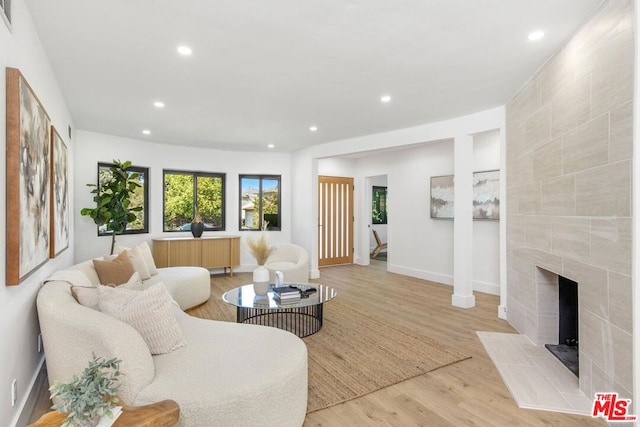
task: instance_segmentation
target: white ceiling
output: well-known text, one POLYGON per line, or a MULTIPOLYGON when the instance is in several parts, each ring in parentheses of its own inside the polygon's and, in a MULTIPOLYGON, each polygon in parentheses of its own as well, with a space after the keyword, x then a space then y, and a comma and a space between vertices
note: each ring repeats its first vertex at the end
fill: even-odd
POLYGON ((157 142, 237 150, 266 150, 267 143, 273 143, 276 151, 293 151, 315 144, 423 124, 455 117, 505 104, 525 82, 595 10, 602 0, 129 0, 26 0, 76 126, 80 129, 157 142), (527 40, 528 32, 542 28, 547 36, 536 44, 527 40), (180 57, 175 50, 180 43, 193 47, 191 57, 180 57), (392 95, 392 102, 382 105, 379 100, 382 94, 392 95), (159 111, 151 103, 161 99, 167 106, 159 111), (309 125, 318 125, 318 132, 309 132, 309 125), (153 132, 146 137, 141 131, 146 128, 153 132))

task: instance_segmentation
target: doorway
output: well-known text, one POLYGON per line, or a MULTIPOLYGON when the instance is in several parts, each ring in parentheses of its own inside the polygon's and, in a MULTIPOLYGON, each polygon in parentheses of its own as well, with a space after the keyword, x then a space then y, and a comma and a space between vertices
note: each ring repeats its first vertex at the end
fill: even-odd
POLYGON ((367 223, 369 230, 367 230, 368 237, 367 241, 368 245, 370 262, 383 262, 385 266, 387 261, 388 213, 388 198, 387 175, 379 175, 375 176, 367 177, 366 182, 367 188, 366 192, 367 196, 366 198, 368 207, 366 211, 368 216, 367 223))
POLYGON ((352 264, 354 247, 353 234, 354 211, 353 206, 354 182, 353 178, 326 176, 319 176, 318 201, 318 263, 319 267, 342 264, 352 264))

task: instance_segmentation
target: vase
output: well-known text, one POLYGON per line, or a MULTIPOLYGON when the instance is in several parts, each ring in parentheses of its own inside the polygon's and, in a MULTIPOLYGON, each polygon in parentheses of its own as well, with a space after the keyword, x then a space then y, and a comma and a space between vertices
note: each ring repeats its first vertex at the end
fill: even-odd
POLYGON ((203 222, 192 222, 190 228, 191 232, 195 238, 200 238, 203 233, 205 227, 203 222))
POLYGON ((269 289, 269 271, 266 267, 262 266, 258 266, 253 272, 253 283, 254 293, 257 295, 266 295, 269 289))

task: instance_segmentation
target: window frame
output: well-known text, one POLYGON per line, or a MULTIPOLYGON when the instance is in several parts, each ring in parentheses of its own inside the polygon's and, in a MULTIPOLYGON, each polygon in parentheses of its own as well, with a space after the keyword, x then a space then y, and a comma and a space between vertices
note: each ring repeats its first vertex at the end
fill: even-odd
POLYGON ((166 192, 165 187, 166 186, 166 182, 165 178, 167 174, 184 175, 188 175, 193 177, 193 205, 192 218, 194 218, 197 207, 197 177, 212 178, 219 178, 222 180, 221 187, 221 200, 222 204, 221 209, 221 221, 222 225, 219 227, 208 227, 205 225, 204 231, 226 231, 226 173, 218 172, 212 172, 194 171, 170 169, 163 169, 162 194, 162 220, 163 232, 171 233, 176 232, 187 232, 190 230, 165 230, 166 192))
POLYGON ((263 194, 263 180, 277 180, 278 184, 278 201, 277 205, 278 211, 278 227, 271 227, 267 226, 266 231, 282 231, 282 211, 281 207, 282 193, 282 175, 264 174, 239 174, 239 198, 238 227, 239 231, 263 231, 263 223, 264 215, 262 212, 263 208, 262 204, 263 194), (243 222, 242 215, 243 196, 242 191, 243 191, 242 184, 243 179, 255 179, 259 181, 258 195, 257 199, 259 200, 258 210, 259 218, 259 224, 258 228, 244 228, 242 222, 243 222))
MULTIPOLYGON (((143 219, 144 223, 142 229, 132 230, 127 229, 120 235, 135 234, 149 234, 149 181, 150 183, 149 167, 145 167, 132 165, 128 169, 128 171, 137 173, 144 176, 143 197, 143 219)), ((113 163, 103 162, 98 162, 97 169, 97 178, 96 182, 100 185, 100 174, 101 168, 109 169, 115 165, 113 163)), ((99 237, 106 236, 111 236, 113 232, 109 231, 101 232, 98 225, 97 232, 99 237)))

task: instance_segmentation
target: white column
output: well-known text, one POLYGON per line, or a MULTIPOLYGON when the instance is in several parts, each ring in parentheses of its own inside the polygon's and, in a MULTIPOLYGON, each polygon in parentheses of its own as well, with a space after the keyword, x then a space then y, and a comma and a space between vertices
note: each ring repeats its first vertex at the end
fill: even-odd
POLYGON ((452 296, 452 305, 457 307, 468 308, 475 306, 475 298, 473 294, 473 283, 472 279, 473 267, 473 212, 472 208, 473 188, 473 138, 469 135, 459 135, 454 138, 454 292, 452 296))

